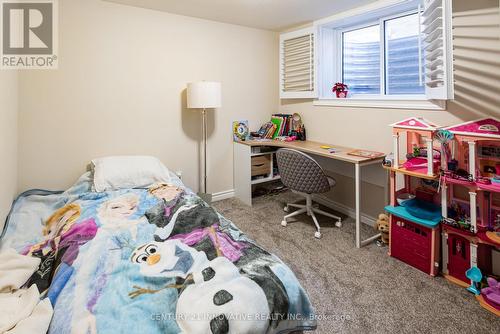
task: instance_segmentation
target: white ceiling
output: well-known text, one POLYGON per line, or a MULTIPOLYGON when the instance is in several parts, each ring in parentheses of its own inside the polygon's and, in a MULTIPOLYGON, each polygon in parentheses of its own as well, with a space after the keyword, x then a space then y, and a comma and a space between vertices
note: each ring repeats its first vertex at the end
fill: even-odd
POLYGON ((345 10, 376 1, 377 0, 104 0, 107 1, 163 11, 181 15, 196 17, 210 20, 241 25, 257 28, 277 31, 338 13, 345 10))

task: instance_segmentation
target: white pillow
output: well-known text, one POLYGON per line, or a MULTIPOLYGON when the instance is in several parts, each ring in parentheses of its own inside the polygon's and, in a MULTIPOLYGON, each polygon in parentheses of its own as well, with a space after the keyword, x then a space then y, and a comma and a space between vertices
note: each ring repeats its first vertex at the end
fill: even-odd
POLYGON ((163 165, 159 159, 149 156, 111 156, 92 160, 93 170, 93 184, 95 192, 103 192, 121 189, 140 188, 145 188, 159 182, 170 182, 169 170, 163 165))

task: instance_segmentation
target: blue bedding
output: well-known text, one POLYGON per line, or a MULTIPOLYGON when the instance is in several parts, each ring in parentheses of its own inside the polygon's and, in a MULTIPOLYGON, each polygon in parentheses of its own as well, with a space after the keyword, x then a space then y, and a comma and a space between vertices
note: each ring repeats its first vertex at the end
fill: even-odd
POLYGON ((50 326, 49 333, 249 333, 284 333, 317 327, 313 309, 305 292, 290 269, 276 257, 260 247, 246 236, 232 223, 219 214, 188 189, 173 174, 171 183, 152 186, 148 189, 131 189, 101 193, 91 192, 91 174, 87 173, 70 189, 61 193, 35 190, 24 193, 14 203, 0 241, 0 249, 13 248, 21 253, 41 258, 41 265, 26 284, 36 284, 44 299, 49 298, 54 308, 54 315, 50 326))

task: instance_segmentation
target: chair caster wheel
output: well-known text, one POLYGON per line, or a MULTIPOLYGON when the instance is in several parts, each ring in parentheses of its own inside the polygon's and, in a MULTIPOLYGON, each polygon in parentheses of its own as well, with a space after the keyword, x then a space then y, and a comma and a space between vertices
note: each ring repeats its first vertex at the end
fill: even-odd
POLYGON ((335 224, 336 227, 341 228, 342 226, 342 222, 341 221, 337 221, 335 224))
POLYGON ((284 212, 289 212, 289 207, 287 206, 286 205, 283 209, 284 212))
POLYGON ((287 223, 284 219, 281 223, 282 226, 285 227, 287 226, 287 223))
POLYGON ((314 234, 315 238, 320 239, 321 238, 321 234, 318 230, 318 232, 314 232, 316 233, 314 234))

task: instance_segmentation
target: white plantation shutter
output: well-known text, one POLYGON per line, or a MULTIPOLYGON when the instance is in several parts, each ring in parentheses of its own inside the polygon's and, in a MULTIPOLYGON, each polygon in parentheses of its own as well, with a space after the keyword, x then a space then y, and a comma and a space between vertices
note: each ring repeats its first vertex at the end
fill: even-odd
POLYGON ((453 66, 452 43, 452 0, 424 0, 423 23, 423 46, 425 54, 425 81, 426 95, 428 99, 443 100, 448 100, 453 99, 454 95, 453 84, 453 66))
POLYGON ((315 34, 313 28, 307 28, 287 33, 281 34, 280 39, 280 98, 312 98, 317 97, 317 93, 315 75, 316 68, 315 57, 315 51, 316 47, 315 34))

